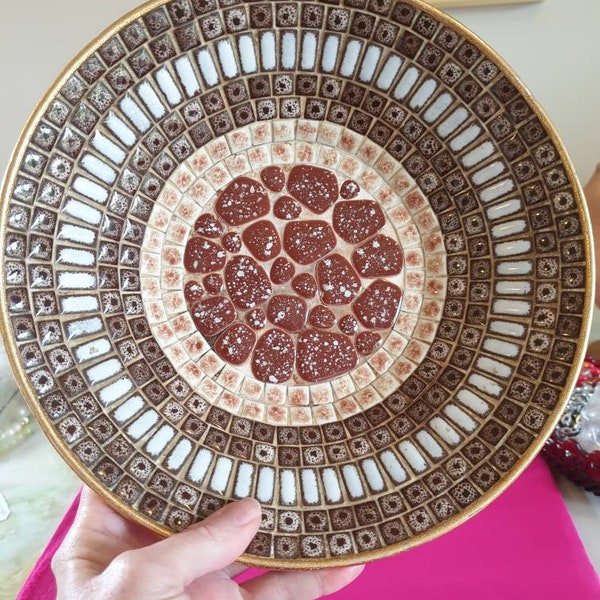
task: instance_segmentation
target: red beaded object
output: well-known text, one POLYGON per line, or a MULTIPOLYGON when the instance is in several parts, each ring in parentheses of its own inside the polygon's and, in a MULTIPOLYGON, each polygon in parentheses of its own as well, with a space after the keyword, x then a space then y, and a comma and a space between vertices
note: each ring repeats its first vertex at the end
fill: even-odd
POLYGON ((581 487, 600 496, 600 412, 598 408, 600 401, 600 360, 588 357, 584 363, 574 391, 559 423, 552 435, 547 441, 542 452, 550 466, 560 471, 581 487))

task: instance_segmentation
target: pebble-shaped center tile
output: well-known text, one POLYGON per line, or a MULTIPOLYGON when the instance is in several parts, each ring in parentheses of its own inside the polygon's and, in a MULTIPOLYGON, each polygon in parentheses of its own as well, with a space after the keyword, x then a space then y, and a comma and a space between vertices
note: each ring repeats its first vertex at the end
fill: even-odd
POLYGON ((401 278, 404 261, 403 251, 379 204, 354 181, 340 178, 331 169, 303 164, 271 167, 233 179, 197 219, 185 249, 184 262, 186 277, 184 291, 188 307, 198 330, 206 337, 219 357, 234 367, 245 368, 259 381, 272 384, 324 382, 352 371, 360 362, 378 349, 397 319, 402 299, 401 278))

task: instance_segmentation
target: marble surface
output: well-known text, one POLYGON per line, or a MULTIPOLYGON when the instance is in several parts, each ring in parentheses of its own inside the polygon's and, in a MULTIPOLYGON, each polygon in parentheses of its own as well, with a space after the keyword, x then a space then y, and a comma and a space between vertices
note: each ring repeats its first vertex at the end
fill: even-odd
POLYGON ((0 459, 0 492, 5 498, 11 513, 0 525, 0 600, 14 598, 67 509, 81 484, 79 480, 50 445, 41 432, 37 430, 0 459))

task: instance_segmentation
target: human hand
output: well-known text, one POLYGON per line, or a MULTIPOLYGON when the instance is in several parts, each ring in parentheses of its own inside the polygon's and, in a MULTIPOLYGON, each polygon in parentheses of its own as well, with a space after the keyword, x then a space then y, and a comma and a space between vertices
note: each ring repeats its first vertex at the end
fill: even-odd
POLYGON ((362 570, 362 566, 306 572, 270 572, 238 585, 232 578, 244 571, 244 566, 232 564, 244 551, 259 527, 261 514, 259 504, 249 499, 230 504, 202 522, 166 539, 161 539, 141 526, 128 521, 102 502, 91 490, 84 488, 74 524, 54 558, 52 566, 57 582, 58 600, 106 600, 134 600, 141 599, 164 600, 231 600, 312 600, 340 589, 357 577, 362 570))
MULTIPOLYGON (((595 264, 600 266, 600 164, 599 164, 588 182, 585 186, 584 190, 593 230, 595 237, 594 249, 595 259, 595 264)), ((595 297, 596 306, 600 307, 600 277, 597 276, 596 280, 595 297)))

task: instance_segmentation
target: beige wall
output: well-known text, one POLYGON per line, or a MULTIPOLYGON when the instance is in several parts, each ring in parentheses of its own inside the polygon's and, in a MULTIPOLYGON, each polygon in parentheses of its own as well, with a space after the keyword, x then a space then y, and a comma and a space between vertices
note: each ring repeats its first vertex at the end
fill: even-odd
POLYGON ((453 9, 451 13, 487 42, 503 56, 542 105, 563 139, 581 179, 587 180, 600 158, 600 48, 598 30, 600 23, 600 3, 596 0, 546 0, 540 4, 489 7, 485 8, 453 9))

